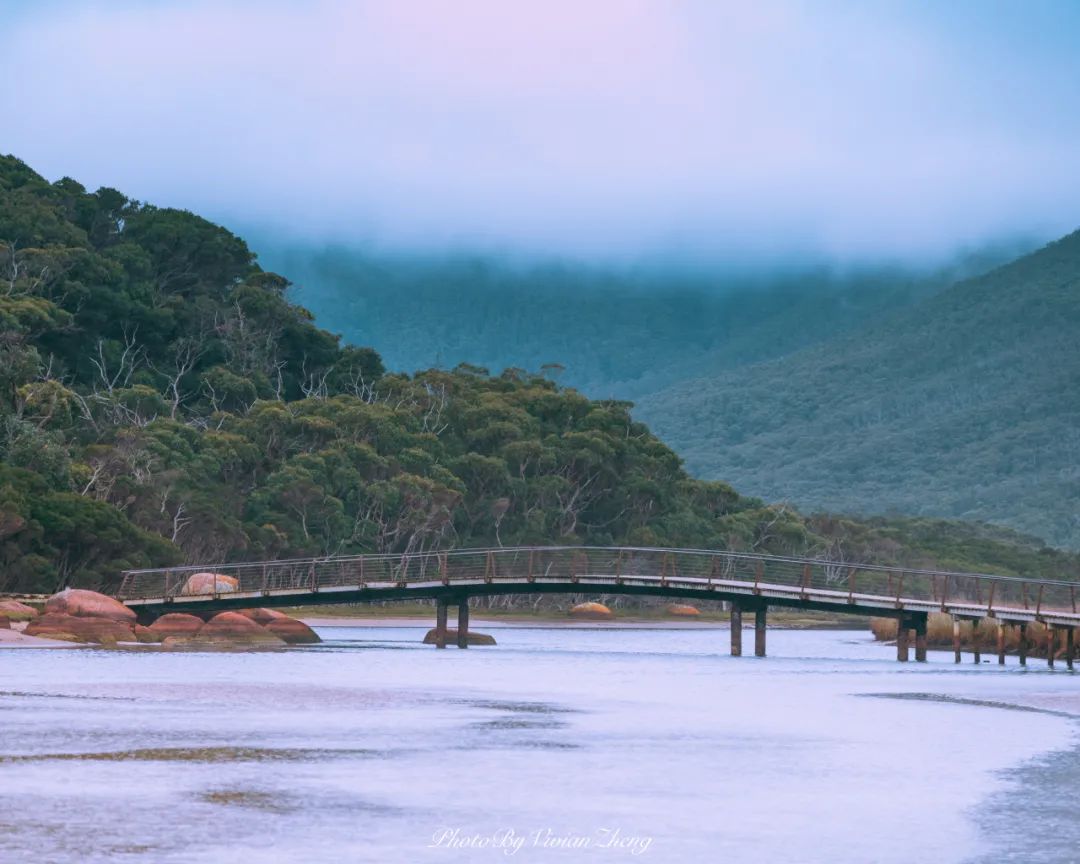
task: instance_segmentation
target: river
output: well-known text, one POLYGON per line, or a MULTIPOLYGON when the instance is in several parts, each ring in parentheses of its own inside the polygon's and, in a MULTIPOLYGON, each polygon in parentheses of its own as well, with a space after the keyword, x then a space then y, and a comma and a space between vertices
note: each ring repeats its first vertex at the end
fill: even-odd
POLYGON ((231 864, 235 862, 600 861, 906 862, 1064 862, 1080 842, 1069 799, 1080 785, 1075 719, 1080 678, 1032 659, 1030 668, 953 665, 951 654, 931 652, 931 663, 901 664, 863 632, 771 630, 768 659, 727 657, 727 632, 713 628, 672 630, 499 628, 497 647, 439 651, 419 644, 422 628, 321 628, 324 645, 263 653, 173 653, 150 650, 0 651, 0 861, 231 864))

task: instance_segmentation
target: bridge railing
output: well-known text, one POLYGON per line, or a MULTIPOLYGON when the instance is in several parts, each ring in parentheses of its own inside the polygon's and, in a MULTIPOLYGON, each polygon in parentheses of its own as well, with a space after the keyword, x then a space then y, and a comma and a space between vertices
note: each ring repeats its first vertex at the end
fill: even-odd
POLYGON ((518 547, 491 549, 473 549, 398 555, 364 555, 217 565, 213 567, 185 567, 126 571, 116 595, 125 600, 195 596, 211 597, 236 592, 297 591, 439 582, 449 586, 509 582, 578 582, 591 576, 613 577, 617 581, 644 580, 662 585, 718 589, 730 584, 787 587, 794 592, 831 592, 854 603, 862 596, 922 601, 945 606, 967 605, 988 611, 998 607, 1077 612, 1078 583, 868 565, 845 562, 721 551, 623 547, 518 547))

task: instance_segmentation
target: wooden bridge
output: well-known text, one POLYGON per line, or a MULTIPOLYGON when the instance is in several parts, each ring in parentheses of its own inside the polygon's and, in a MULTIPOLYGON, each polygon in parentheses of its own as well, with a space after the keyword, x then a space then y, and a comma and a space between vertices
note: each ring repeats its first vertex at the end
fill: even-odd
POLYGON ((474 596, 537 593, 571 593, 641 595, 729 602, 731 611, 731 654, 742 655, 742 614, 754 614, 756 656, 765 656, 767 609, 773 606, 896 618, 898 622, 897 656, 906 662, 913 632, 916 660, 926 660, 928 615, 935 611, 953 616, 956 659, 960 660, 959 621, 996 621, 998 661, 1005 663, 1006 628, 1020 628, 1020 663, 1026 663, 1027 626, 1036 622, 1046 625, 1048 662, 1063 647, 1068 667, 1073 669, 1074 631, 1080 624, 1077 591, 1080 583, 888 567, 814 559, 702 550, 617 547, 529 547, 463 550, 399 555, 364 555, 126 571, 114 595, 148 620, 173 611, 200 613, 257 606, 298 606, 406 599, 435 599, 437 646, 445 648, 449 605, 458 609, 458 647, 467 645, 469 598, 474 596))

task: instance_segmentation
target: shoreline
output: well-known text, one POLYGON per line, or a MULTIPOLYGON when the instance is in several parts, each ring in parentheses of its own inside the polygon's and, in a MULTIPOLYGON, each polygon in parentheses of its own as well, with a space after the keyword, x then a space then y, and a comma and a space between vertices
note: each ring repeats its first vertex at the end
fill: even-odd
POLYGON ((0 649, 63 648, 79 648, 89 643, 79 643, 57 640, 25 635, 20 629, 0 629, 0 649))

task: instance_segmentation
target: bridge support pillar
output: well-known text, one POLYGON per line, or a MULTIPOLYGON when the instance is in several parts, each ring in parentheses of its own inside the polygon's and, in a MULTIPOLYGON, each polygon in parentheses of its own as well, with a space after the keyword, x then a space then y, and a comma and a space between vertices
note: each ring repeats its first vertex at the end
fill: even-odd
POLYGON ((1074 657, 1075 651, 1074 634, 1075 628, 1069 626, 1066 630, 1066 663, 1067 667, 1071 672, 1074 668, 1074 657))
POLYGON ((1026 623, 1019 624, 1019 664, 1026 667, 1027 661, 1027 652, 1028 648, 1027 641, 1027 632, 1028 628, 1026 623))
POLYGON ((767 609, 767 604, 761 603, 755 610, 755 657, 766 657, 766 652, 767 609))
POLYGON ((1055 664, 1055 657, 1057 645, 1057 632, 1055 627, 1051 624, 1046 624, 1047 634, 1047 656, 1048 668, 1053 669, 1055 664))
POLYGON ((924 613, 900 613, 897 617, 897 661, 902 662, 908 662, 910 658, 911 634, 913 629, 915 634, 915 661, 920 662, 926 662, 927 652, 927 622, 928 616, 924 613))
POLYGON ((468 597, 464 597, 459 600, 458 609, 457 647, 463 649, 468 647, 469 610, 468 597))
POLYGON ((441 598, 437 600, 436 617, 436 648, 441 649, 446 649, 447 628, 448 606, 447 601, 441 598))
POLYGON ((927 637, 928 615, 923 614, 921 615, 916 615, 913 620, 915 633, 915 660, 918 662, 927 662, 927 637))
POLYGON ((961 624, 960 619, 954 616, 952 624, 953 630, 954 663, 958 664, 961 663, 961 624))
POLYGON ((742 607, 738 601, 733 601, 731 605, 730 620, 731 656, 738 657, 742 655, 742 607))
POLYGON ((897 647, 897 660, 900 662, 909 662, 909 644, 911 623, 906 615, 901 614, 898 618, 897 647))
POLYGON ((998 665, 1005 665, 1006 659, 1006 634, 1004 622, 998 620, 997 625, 997 641, 998 665))
POLYGON ((979 641, 979 623, 978 619, 971 619, 972 632, 971 636, 973 656, 973 661, 976 665, 981 663, 981 647, 979 641))

